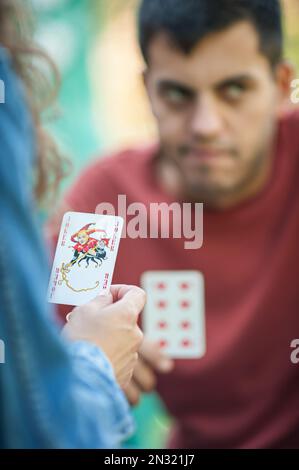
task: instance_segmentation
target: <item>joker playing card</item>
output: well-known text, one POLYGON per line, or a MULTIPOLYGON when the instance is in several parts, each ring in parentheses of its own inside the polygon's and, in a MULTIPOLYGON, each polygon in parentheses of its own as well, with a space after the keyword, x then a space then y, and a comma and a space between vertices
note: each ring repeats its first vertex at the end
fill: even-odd
POLYGON ((93 214, 69 212, 64 215, 58 241, 48 289, 48 301, 54 303, 78 306, 88 302, 101 293, 109 292, 111 284, 118 248, 122 231, 123 221, 121 217, 93 214))

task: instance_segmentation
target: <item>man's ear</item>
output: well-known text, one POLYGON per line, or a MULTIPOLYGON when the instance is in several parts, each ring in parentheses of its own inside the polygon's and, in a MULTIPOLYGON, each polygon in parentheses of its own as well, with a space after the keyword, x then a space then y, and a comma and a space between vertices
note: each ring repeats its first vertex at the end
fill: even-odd
POLYGON ((292 83, 295 77, 295 68, 291 62, 287 61, 283 61, 276 67, 275 74, 275 78, 277 86, 278 96, 277 116, 280 117, 287 111, 292 107, 291 95, 292 93, 292 83))

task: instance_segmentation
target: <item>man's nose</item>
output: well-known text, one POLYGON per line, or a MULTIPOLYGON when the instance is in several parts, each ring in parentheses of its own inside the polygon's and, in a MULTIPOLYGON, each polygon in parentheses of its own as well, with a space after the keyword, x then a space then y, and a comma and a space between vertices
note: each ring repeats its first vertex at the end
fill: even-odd
POLYGON ((197 101, 194 108, 191 120, 191 130, 194 137, 199 138, 205 140, 210 140, 218 137, 222 130, 223 125, 219 109, 212 97, 208 96, 201 96, 197 101))

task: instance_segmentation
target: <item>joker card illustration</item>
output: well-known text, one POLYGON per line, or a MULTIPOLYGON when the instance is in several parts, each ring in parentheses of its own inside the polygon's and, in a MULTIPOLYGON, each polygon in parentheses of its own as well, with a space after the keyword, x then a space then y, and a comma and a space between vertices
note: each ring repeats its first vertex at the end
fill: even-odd
POLYGON ((123 218, 112 216, 69 212, 64 216, 55 255, 48 293, 48 301, 55 303, 62 303, 70 305, 79 305, 90 300, 100 293, 110 288, 123 222, 123 218))

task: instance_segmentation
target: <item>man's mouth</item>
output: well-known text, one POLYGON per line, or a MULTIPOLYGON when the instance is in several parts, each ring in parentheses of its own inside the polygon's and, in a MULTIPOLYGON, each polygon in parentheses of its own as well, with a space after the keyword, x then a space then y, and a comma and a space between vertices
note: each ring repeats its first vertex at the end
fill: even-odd
POLYGON ((183 149, 180 153, 181 158, 183 163, 190 165, 199 165, 203 164, 208 166, 213 165, 220 166, 225 165, 223 166, 231 165, 232 161, 232 152, 225 148, 199 148, 191 147, 183 149))

